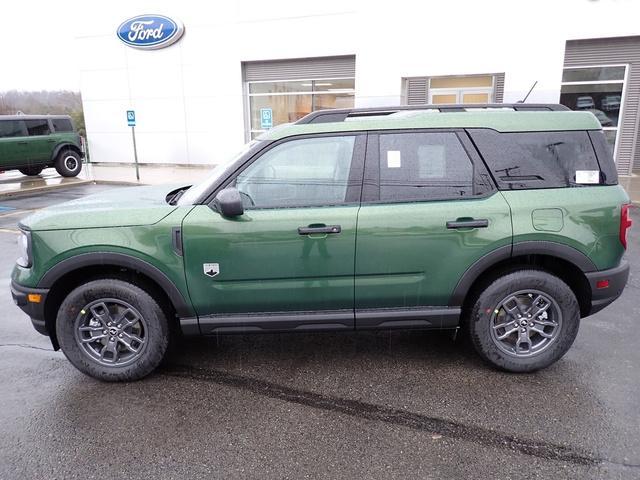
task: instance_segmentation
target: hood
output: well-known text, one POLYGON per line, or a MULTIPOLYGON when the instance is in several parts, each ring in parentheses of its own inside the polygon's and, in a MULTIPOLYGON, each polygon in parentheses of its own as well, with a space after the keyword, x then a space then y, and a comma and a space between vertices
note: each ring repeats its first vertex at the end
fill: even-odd
POLYGON ((169 205, 166 200, 167 194, 182 185, 157 185, 114 189, 107 192, 91 195, 75 200, 42 209, 22 220, 21 225, 26 228, 34 231, 110 227, 124 227, 155 224, 178 207, 169 205))

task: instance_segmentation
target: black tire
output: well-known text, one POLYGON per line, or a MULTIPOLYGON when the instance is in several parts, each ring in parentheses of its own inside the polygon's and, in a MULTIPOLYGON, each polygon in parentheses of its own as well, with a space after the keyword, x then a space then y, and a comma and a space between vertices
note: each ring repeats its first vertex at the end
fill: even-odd
POLYGON ((79 154, 72 150, 63 150, 56 156, 55 166, 56 171, 63 177, 73 177, 78 175, 82 168, 82 162, 79 154))
POLYGON ((526 269, 506 274, 487 284, 478 295, 465 320, 465 325, 470 341, 481 358, 493 366, 506 371, 515 372, 531 372, 547 367, 561 358, 573 344, 578 332, 580 320, 580 308, 574 293, 567 284, 557 277, 544 271, 526 269), (515 328, 517 329, 503 340, 497 339, 515 328), (548 304, 547 310, 538 315, 539 307, 548 304), (547 338, 538 333, 541 329, 545 335, 553 335, 552 339, 547 338), (519 343, 521 338, 525 341, 525 336, 530 339, 530 343, 519 343), (514 295, 518 298, 517 303, 512 300, 514 295), (509 321, 506 327, 497 328, 509 321), (536 318, 528 320, 529 314, 536 318), (540 303, 532 305, 538 298, 540 303), (535 347, 535 341, 541 342, 535 347), (528 306, 531 310, 522 309, 528 306), (545 322, 551 325, 543 326, 545 322), (529 298, 531 304, 526 303, 529 298))
POLYGON ((117 279, 100 279, 91 281, 76 288, 65 298, 59 309, 56 322, 56 332, 61 349, 72 364, 82 372, 97 379, 105 381, 132 381, 140 379, 151 373, 162 361, 166 353, 169 341, 170 330, 167 318, 157 301, 144 290, 133 284, 117 279), (86 334, 92 339, 95 332, 102 338, 93 342, 81 342, 86 334), (130 345, 137 347, 138 353, 132 353, 123 343, 128 340, 130 345), (105 317, 103 305, 116 312, 105 317), (128 317, 121 318, 120 323, 115 322, 124 311, 129 311, 128 317), (129 330, 125 330, 124 323, 137 321, 129 330), (113 353, 107 346, 115 345, 117 352, 113 353), (80 332, 81 328, 95 330, 91 332, 80 332), (140 343, 130 339, 137 338, 144 341, 140 343), (106 349, 104 359, 98 357, 106 349), (117 365, 119 355, 122 361, 117 365), (134 320, 139 314, 140 320, 134 320))
POLYGON ((20 172, 25 175, 30 176, 36 176, 40 174, 44 168, 43 166, 31 166, 27 167, 24 167, 19 169, 20 172))

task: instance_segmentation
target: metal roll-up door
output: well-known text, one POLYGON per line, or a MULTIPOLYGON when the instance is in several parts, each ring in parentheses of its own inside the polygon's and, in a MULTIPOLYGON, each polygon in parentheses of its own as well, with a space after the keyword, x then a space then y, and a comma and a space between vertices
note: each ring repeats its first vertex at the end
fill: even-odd
POLYGON ((322 78, 328 78, 355 77, 355 55, 347 56, 305 58, 267 61, 252 61, 243 63, 244 71, 244 80, 248 82, 256 81, 309 79, 322 78))

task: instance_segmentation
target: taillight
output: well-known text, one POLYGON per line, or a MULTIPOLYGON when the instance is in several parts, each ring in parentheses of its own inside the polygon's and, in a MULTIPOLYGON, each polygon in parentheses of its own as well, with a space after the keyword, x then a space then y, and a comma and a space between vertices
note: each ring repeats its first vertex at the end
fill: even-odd
POLYGON ((621 204, 620 229, 619 234, 621 243, 626 250, 627 246, 627 234, 628 230, 632 225, 632 221, 629 215, 629 211, 632 206, 631 204, 621 204))

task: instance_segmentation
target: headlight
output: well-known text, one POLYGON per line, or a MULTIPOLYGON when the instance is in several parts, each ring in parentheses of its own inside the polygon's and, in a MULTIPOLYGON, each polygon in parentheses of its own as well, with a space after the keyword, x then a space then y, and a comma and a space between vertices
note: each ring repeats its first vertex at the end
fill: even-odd
POLYGON ((31 232, 22 230, 21 231, 18 241, 20 256, 17 260, 17 264, 23 267, 27 268, 31 266, 32 260, 31 236, 31 232))

